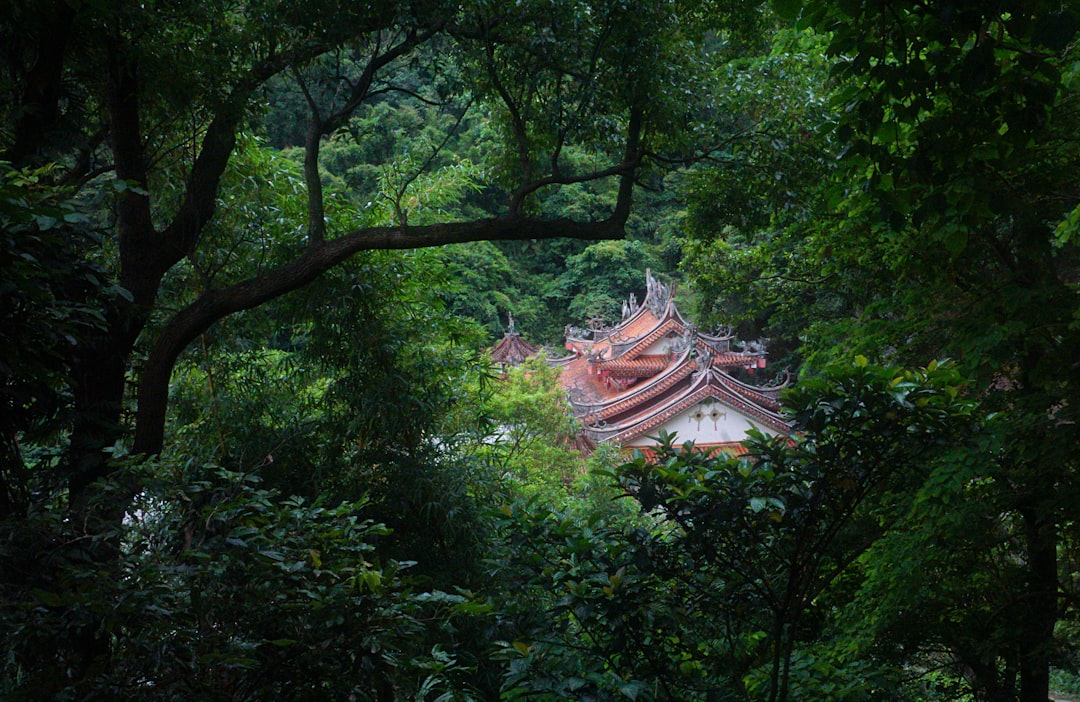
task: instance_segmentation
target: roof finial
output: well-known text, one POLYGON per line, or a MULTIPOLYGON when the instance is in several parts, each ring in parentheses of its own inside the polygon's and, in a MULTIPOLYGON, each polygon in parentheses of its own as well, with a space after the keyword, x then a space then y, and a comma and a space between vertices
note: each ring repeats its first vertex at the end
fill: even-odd
POLYGON ((508 319, 507 334, 515 334, 515 324, 512 312, 508 310, 508 319))

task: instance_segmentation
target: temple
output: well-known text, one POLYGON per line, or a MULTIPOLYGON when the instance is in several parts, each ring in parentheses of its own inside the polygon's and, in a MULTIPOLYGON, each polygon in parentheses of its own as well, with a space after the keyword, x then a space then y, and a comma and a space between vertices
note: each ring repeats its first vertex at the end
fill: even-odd
POLYGON ((735 343, 729 329, 716 335, 705 334, 686 321, 676 308, 672 289, 646 272, 646 298, 639 304, 633 295, 624 303, 622 321, 607 329, 595 321, 587 331, 568 326, 565 346, 571 355, 550 362, 561 368, 561 377, 574 415, 579 418, 590 443, 613 442, 625 447, 647 448, 656 444, 655 438, 662 430, 676 434, 679 443, 691 440, 701 449, 738 453, 751 427, 768 434, 789 434, 792 424, 780 413, 779 394, 787 382, 761 387, 742 382, 731 374, 739 368, 754 372, 767 366, 764 342, 735 343))

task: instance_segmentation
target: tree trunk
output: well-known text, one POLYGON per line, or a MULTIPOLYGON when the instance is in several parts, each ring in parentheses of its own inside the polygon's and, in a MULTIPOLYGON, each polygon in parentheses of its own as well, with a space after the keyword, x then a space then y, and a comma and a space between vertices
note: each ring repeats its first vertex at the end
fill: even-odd
POLYGON ((1023 628, 1020 639, 1022 647, 1020 655, 1020 702, 1046 702, 1049 694, 1049 668, 1053 642, 1054 628, 1058 619, 1057 528, 1053 522, 1041 519, 1033 508, 1021 509, 1028 562, 1028 568, 1024 608, 1023 628))
POLYGON ((2 157, 18 166, 31 164, 38 165, 49 160, 50 134, 56 127, 60 112, 60 101, 64 91, 63 80, 64 63, 76 13, 76 4, 62 0, 54 0, 44 12, 46 28, 39 32, 38 44, 32 48, 36 57, 25 78, 25 86, 14 122, 11 144, 2 157))
POLYGON ((1008 677, 1003 681, 998 666, 976 660, 976 654, 970 653, 954 653, 960 673, 969 686, 975 702, 1016 702, 1016 695, 1015 690, 1008 677))

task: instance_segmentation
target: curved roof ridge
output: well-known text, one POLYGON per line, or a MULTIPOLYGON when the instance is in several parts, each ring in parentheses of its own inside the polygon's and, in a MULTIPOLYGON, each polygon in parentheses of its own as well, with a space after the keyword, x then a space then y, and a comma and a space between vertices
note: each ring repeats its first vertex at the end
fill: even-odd
POLYGON ((627 349, 617 356, 604 360, 631 360, 638 357, 650 346, 668 333, 675 330, 674 328, 678 323, 671 319, 661 319, 650 330, 633 340, 627 340, 629 345, 627 349))
POLYGON ((673 417, 713 394, 717 395, 717 399, 738 411, 748 415, 781 432, 791 431, 791 424, 779 414, 758 407, 737 395, 721 383, 712 382, 714 378, 713 372, 710 370, 701 374, 701 381, 693 383, 688 390, 679 397, 673 398, 655 411, 631 424, 622 424, 615 427, 608 438, 624 441, 634 438, 663 424, 673 417))
POLYGON ((779 405, 779 396, 782 391, 788 387, 789 377, 786 377, 783 384, 775 386, 756 386, 738 379, 723 371, 718 368, 719 372, 723 372, 726 378, 729 383, 762 398, 779 405))
POLYGON ((699 335, 708 342, 728 342, 735 339, 736 337, 732 327, 725 325, 727 328, 727 332, 725 335, 715 334, 711 334, 699 331, 699 335))
POLYGON ((719 351, 714 348, 698 337, 695 341, 703 351, 711 354, 713 359, 713 365, 722 367, 733 366, 745 366, 747 360, 753 359, 755 363, 757 359, 764 356, 752 352, 738 351, 719 351))
POLYGON ((746 410, 750 412, 756 412, 769 423, 774 422, 778 424, 777 428, 787 431, 791 429, 791 423, 779 413, 780 407, 778 402, 753 390, 753 386, 748 385, 737 380, 722 370, 710 368, 709 372, 711 384, 721 389, 736 399, 746 404, 746 410), (764 399, 764 405, 760 403, 764 399))
MULTIPOLYGON (((572 353, 562 356, 554 356, 545 354, 547 364, 553 367, 566 365, 574 360, 578 357, 576 354, 572 353)), ((545 348, 544 351, 546 352, 549 350, 545 348)))
POLYGON ((686 360, 692 349, 688 348, 678 357, 672 361, 668 368, 653 376, 611 397, 590 403, 580 403, 582 407, 588 406, 588 411, 578 412, 579 403, 571 402, 575 410, 575 414, 582 416, 586 414, 597 414, 618 403, 629 401, 639 401, 646 392, 667 378, 680 372, 687 365, 686 360))
POLYGON ((694 367, 686 363, 675 367, 672 371, 661 376, 655 376, 648 381, 641 390, 640 394, 628 395, 622 397, 595 413, 605 419, 616 415, 660 395, 669 390, 694 372, 694 367))
MULTIPOLYGON (((700 369, 695 369, 693 365, 684 365, 679 368, 682 379, 690 375, 690 382, 676 395, 665 400, 658 406, 646 412, 639 412, 623 421, 612 425, 610 430, 619 433, 626 431, 643 422, 647 422, 662 414, 673 404, 677 404, 685 398, 701 389, 702 385, 708 383, 708 375, 700 369)), ((599 419, 606 419, 601 413, 596 413, 599 419)))

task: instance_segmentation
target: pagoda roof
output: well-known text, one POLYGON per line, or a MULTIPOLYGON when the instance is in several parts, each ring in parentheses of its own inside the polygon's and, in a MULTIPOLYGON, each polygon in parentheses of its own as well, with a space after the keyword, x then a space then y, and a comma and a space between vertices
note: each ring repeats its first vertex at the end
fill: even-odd
POLYGON ((698 404, 710 399, 715 400, 755 420, 765 427, 779 433, 786 434, 791 430, 791 423, 776 411, 759 405, 730 383, 730 376, 715 369, 709 368, 699 373, 675 392, 665 394, 658 402, 639 405, 637 411, 614 423, 605 420, 598 414, 586 415, 583 419, 587 433, 596 441, 612 441, 624 443, 658 428, 670 420, 698 404))
POLYGON ((503 338, 489 350, 490 357, 496 364, 515 366, 520 365, 528 358, 537 354, 539 350, 536 346, 527 342, 516 332, 513 314, 508 312, 507 328, 503 338))
POLYGON ((575 415, 582 419, 591 440, 625 442, 655 429, 696 403, 712 398, 768 430, 787 434, 791 425, 780 413, 779 394, 787 382, 761 388, 736 379, 729 373, 739 368, 753 372, 765 366, 764 340, 739 345, 743 350, 735 351, 731 348, 734 337, 729 328, 713 335, 700 332, 680 314, 674 303, 674 291, 646 272, 646 298, 639 306, 633 296, 623 305, 623 319, 613 327, 582 330, 568 326, 566 348, 572 355, 551 362, 561 368, 561 378, 575 415))
POLYGON ((514 366, 519 365, 528 358, 538 353, 538 348, 522 339, 520 334, 513 332, 506 332, 503 338, 490 349, 490 356, 495 363, 514 366))

